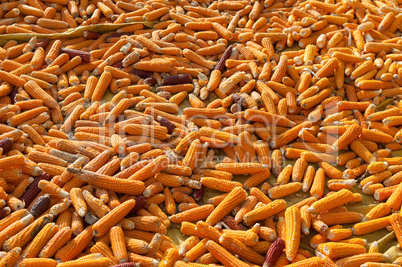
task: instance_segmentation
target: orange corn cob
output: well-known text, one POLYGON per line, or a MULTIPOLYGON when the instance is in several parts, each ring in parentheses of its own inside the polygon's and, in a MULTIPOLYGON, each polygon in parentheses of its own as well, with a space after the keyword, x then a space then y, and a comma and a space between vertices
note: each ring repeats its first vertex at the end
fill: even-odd
POLYGON ((214 210, 211 214, 207 217, 206 222, 212 225, 214 225, 225 217, 232 209, 243 201, 247 196, 246 191, 240 187, 235 187, 225 198, 214 210))
POLYGON ((139 181, 131 180, 125 180, 118 178, 116 178, 106 175, 99 174, 92 172, 69 167, 67 171, 72 174, 76 177, 81 180, 100 187, 107 188, 116 192, 132 194, 138 194, 142 193, 145 189, 145 187, 143 183, 139 181))
POLYGON ((123 203, 114 209, 105 216, 95 223, 92 227, 95 236, 99 236, 100 237, 107 233, 107 231, 111 229, 114 225, 127 215, 129 211, 133 208, 135 204, 135 200, 127 200, 127 201, 123 203))

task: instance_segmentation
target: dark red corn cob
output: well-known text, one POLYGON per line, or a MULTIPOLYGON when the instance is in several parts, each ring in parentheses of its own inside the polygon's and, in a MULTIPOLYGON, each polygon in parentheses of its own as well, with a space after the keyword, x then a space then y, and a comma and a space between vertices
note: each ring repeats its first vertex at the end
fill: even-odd
POLYGON ((61 48, 61 53, 65 53, 69 55, 71 59, 77 56, 80 56, 82 60, 82 62, 90 63, 92 58, 91 54, 88 52, 86 52, 78 50, 71 49, 65 48, 61 48))
POLYGON ((41 215, 49 208, 50 204, 50 197, 47 195, 43 195, 45 196, 41 196, 35 201, 30 210, 30 212, 33 216, 35 219, 39 217, 41 215))
POLYGON ((116 68, 120 68, 119 69, 123 68, 122 61, 117 61, 119 62, 114 63, 112 66, 116 68))
POLYGON ((16 94, 17 96, 18 90, 16 86, 11 92, 9 96, 11 99, 11 103, 14 104, 16 103, 15 98, 16 94))
POLYGON ((133 74, 140 77, 140 78, 144 78, 144 79, 152 76, 153 74, 152 72, 148 71, 133 69, 131 72, 131 74, 133 74))
POLYGON ((0 148, 4 149, 3 150, 3 152, 1 153, 5 154, 9 152, 11 148, 12 144, 13 143, 11 139, 7 137, 0 139, 0 148))
POLYGON ((224 217, 222 221, 231 229, 234 230, 248 230, 245 226, 240 223, 236 222, 234 217, 229 215, 225 217, 224 217))
POLYGON ((157 82, 155 78, 153 77, 149 77, 144 80, 144 84, 147 84, 151 86, 155 86, 157 82))
POLYGON ((130 35, 127 33, 123 32, 117 33, 119 32, 115 32, 111 34, 110 37, 121 37, 125 35, 130 35))
POLYGON ((139 263, 131 262, 127 262, 125 263, 124 263, 116 265, 110 266, 113 267, 133 267, 140 266, 139 263))
POLYGON ((194 189, 193 194, 192 192, 194 200, 196 201, 200 201, 204 194, 204 188, 202 185, 200 189, 194 189))
POLYGON ((135 205, 131 211, 127 214, 127 216, 131 215, 138 211, 140 209, 144 207, 147 203, 147 201, 145 197, 143 196, 140 196, 136 197, 135 201, 136 201, 135 205))
POLYGON ((263 263, 262 267, 270 267, 274 266, 274 265, 280 256, 283 251, 283 250, 285 247, 285 243, 281 238, 277 238, 271 245, 266 255, 264 261, 264 265, 263 263))
POLYGON ((157 120, 160 124, 162 126, 166 127, 167 129, 168 134, 172 134, 174 130, 177 127, 174 124, 167 119, 161 116, 157 116, 157 120))
POLYGON ((192 83, 192 80, 190 75, 188 74, 177 74, 179 75, 174 75, 168 76, 163 79, 163 85, 170 85, 185 84, 192 83))
POLYGON ((83 33, 83 37, 86 39, 90 40, 94 40, 98 39, 101 35, 102 34, 90 31, 84 31, 83 33))
POLYGON ((1 209, 0 210, 0 219, 2 219, 8 215, 10 214, 11 210, 9 207, 5 207, 1 209))
POLYGON ((222 56, 220 60, 216 66, 215 65, 215 70, 219 70, 222 74, 226 67, 225 64, 226 60, 230 57, 233 47, 231 44, 225 51, 222 56))
POLYGON ((36 48, 43 47, 41 48, 46 49, 50 41, 48 40, 50 39, 41 39, 40 41, 39 39, 36 45, 36 48))
POLYGON ((41 191, 38 187, 38 184, 40 180, 45 180, 50 181, 51 176, 46 173, 43 173, 42 175, 35 177, 34 181, 32 182, 24 194, 21 198, 21 201, 25 202, 25 205, 26 207, 30 205, 31 203, 41 191))

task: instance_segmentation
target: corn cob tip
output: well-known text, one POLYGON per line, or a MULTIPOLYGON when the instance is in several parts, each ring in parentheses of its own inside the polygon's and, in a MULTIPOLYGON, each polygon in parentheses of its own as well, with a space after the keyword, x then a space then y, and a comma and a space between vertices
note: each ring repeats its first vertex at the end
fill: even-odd
POLYGON ((316 209, 312 206, 310 206, 307 210, 308 212, 313 213, 314 213, 316 209))
POLYGON ((81 217, 84 217, 86 215, 86 211, 82 208, 81 207, 78 211, 78 215, 81 217))
POLYGON ((64 190, 60 190, 59 195, 61 198, 70 198, 70 194, 64 190))
POLYGON ((70 173, 73 174, 77 174, 81 172, 81 170, 77 168, 69 167, 68 166, 66 170, 70 173))

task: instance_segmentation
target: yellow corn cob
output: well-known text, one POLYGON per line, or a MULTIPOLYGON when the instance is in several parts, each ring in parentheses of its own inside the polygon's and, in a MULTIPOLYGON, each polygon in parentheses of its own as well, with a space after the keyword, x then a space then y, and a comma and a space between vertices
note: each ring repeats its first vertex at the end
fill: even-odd
POLYGON ((336 242, 330 242, 326 243, 323 243, 318 246, 318 250, 325 255, 332 259, 335 258, 340 258, 361 254, 366 253, 366 248, 365 250, 364 246, 353 244, 342 243, 336 242))
POLYGON ((26 190, 31 183, 32 183, 34 179, 31 177, 29 178, 23 179, 16 187, 13 192, 12 195, 17 198, 21 198, 22 196, 26 191, 26 190))
POLYGON ((58 107, 57 101, 44 91, 36 82, 31 80, 32 81, 28 81, 23 85, 25 90, 33 97, 36 99, 39 99, 43 101, 44 105, 50 108, 54 108, 58 107))
POLYGON ((71 227, 72 213, 68 210, 65 211, 58 215, 56 222, 57 225, 59 225, 60 229, 66 227, 71 227))
POLYGON ((384 261, 387 259, 386 258, 383 254, 379 253, 366 253, 358 255, 357 255, 344 258, 337 261, 336 260, 336 265, 340 267, 355 266, 360 266, 366 262, 379 262, 384 261))
POLYGON ((34 234, 35 233, 46 224, 50 222, 52 218, 53 217, 48 214, 46 214, 38 218, 31 224, 27 227, 26 227, 21 231, 17 234, 10 238, 4 243, 3 248, 7 250, 9 250, 16 247, 23 247, 27 244, 35 237, 34 234))
POLYGON ((401 244, 402 242, 402 218, 400 214, 396 213, 395 213, 390 216, 390 222, 393 230, 397 238, 399 244, 401 244))
POLYGON ((93 185, 108 189, 117 192, 121 193, 134 194, 132 195, 141 194, 145 189, 145 187, 141 181, 130 180, 117 178, 106 175, 99 174, 92 172, 69 167, 67 171, 72 174, 79 179, 93 185))
MULTIPOLYGON (((307 266, 314 267, 325 266, 325 261, 322 259, 318 257, 313 257, 311 258, 302 260, 295 263, 289 264, 290 265, 285 265, 283 266, 290 267, 302 267, 307 266)), ((275 264, 274 266, 276 266, 275 264)))
POLYGON ((339 224, 346 224, 359 222, 363 219, 363 215, 359 213, 355 212, 351 212, 345 211, 347 212, 331 212, 321 213, 318 215, 318 219, 321 220, 329 226, 339 224))
POLYGON ((151 258, 155 257, 156 254, 159 249, 160 246, 162 241, 162 237, 161 234, 157 233, 153 236, 153 237, 149 243, 148 250, 148 251, 146 254, 147 257, 151 257, 151 258))
POLYGON ((149 244, 146 242, 145 241, 133 238, 125 237, 125 245, 128 251, 139 254, 146 254, 149 250, 149 244))
POLYGON ((92 226, 93 232, 94 230, 94 235, 100 237, 107 233, 107 232, 123 218, 127 215, 130 210, 135 206, 135 200, 131 199, 132 200, 128 200, 117 207, 107 214, 94 224, 92 226))
POLYGON ((297 182, 301 182, 302 179, 308 166, 308 162, 304 159, 300 158, 298 159, 297 159, 294 165, 292 175, 292 181, 297 182))
POLYGON ((387 200, 386 202, 390 207, 393 210, 399 210, 401 206, 402 202, 401 198, 402 194, 402 185, 400 184, 387 200))
MULTIPOLYGON (((183 241, 179 248, 179 254, 182 256, 188 251, 200 242, 200 239, 198 237, 194 236, 190 236, 190 237, 183 241)), ((182 228, 183 226, 185 224, 182 224, 182 228)))
POLYGON ((22 218, 18 220, 11 224, 3 230, 1 231, 0 236, 0 245, 3 246, 4 242, 11 237, 16 234, 33 221, 33 216, 29 214, 22 218))
POLYGON ((353 231, 350 229, 333 229, 328 231, 327 238, 331 241, 335 242, 348 238, 352 235, 353 235, 353 231))
POLYGON ((62 227, 64 228, 59 227, 59 231, 52 237, 42 249, 38 255, 38 257, 42 258, 46 258, 51 257, 56 253, 56 251, 66 244, 68 240, 70 240, 72 232, 72 230, 68 227, 62 227))
POLYGON ((300 208, 301 218, 301 231, 304 232, 302 233, 307 235, 309 234, 309 230, 311 225, 311 215, 308 211, 308 206, 306 205, 300 208))
POLYGON ((213 189, 224 192, 229 192, 233 190, 235 188, 240 186, 241 188, 242 184, 241 183, 233 181, 224 180, 216 178, 210 177, 202 177, 201 180, 202 185, 206 186, 205 187, 213 189))
POLYGON ((206 204, 208 205, 205 205, 188 210, 182 212, 171 216, 169 218, 172 223, 180 223, 184 221, 188 221, 191 222, 205 219, 211 214, 214 209, 213 205, 206 204))
POLYGON ((268 194, 270 198, 281 198, 288 195, 292 194, 298 191, 302 188, 302 184, 298 182, 293 182, 291 183, 290 183, 273 187, 269 189, 268 194))
POLYGON ((36 258, 39 253, 44 246, 59 229, 59 227, 53 223, 47 223, 49 224, 45 225, 35 238, 32 241, 24 250, 21 255, 22 256, 26 258, 36 258))
POLYGON ((203 239, 194 246, 186 253, 185 252, 185 256, 184 260, 189 262, 193 262, 194 261, 198 258, 204 254, 208 252, 205 245, 209 240, 207 239, 203 239))
POLYGON ((166 250, 163 257, 160 262, 159 266, 164 267, 166 267, 171 266, 177 262, 180 257, 179 252, 177 248, 170 248, 166 250))
POLYGON ((361 141, 355 140, 350 145, 350 149, 354 152, 367 163, 369 164, 374 161, 374 157, 370 151, 363 145, 361 141))
POLYGON ((285 241, 286 245, 286 258, 290 261, 291 261, 295 258, 299 245, 300 241, 301 219, 301 215, 300 210, 294 207, 289 207, 291 208, 286 209, 285 216, 285 221, 286 237, 285 241))
POLYGON ((1 266, 14 266, 17 262, 19 258, 20 252, 21 254, 21 249, 20 247, 16 247, 9 251, 0 261, 1 266))
POLYGON ((113 253, 109 246, 105 242, 101 241, 98 241, 90 248, 90 252, 93 253, 101 254, 101 255, 110 259, 113 265, 114 264, 118 264, 118 262, 114 256, 113 257, 113 253))
POLYGON ((216 229, 207 223, 205 222, 199 221, 197 224, 196 229, 196 233, 195 235, 201 238, 206 238, 219 242, 219 239, 221 235, 221 233, 216 229))
POLYGON ((257 198, 253 196, 250 196, 246 198, 242 206, 238 212, 236 213, 235 220, 236 222, 240 222, 243 220, 243 216, 254 208, 257 203, 257 198))
POLYGON ((153 216, 149 213, 145 214, 135 217, 129 217, 128 219, 134 222, 135 226, 136 229, 144 231, 154 232, 158 232, 162 231, 161 228, 163 224, 159 218, 155 216, 153 216))
MULTIPOLYGON (((161 155, 156 158, 140 170, 136 172, 127 179, 130 180, 137 180, 142 181, 153 176, 158 173, 165 169, 168 166, 169 162, 168 158, 164 155, 161 155)), ((143 191, 138 194, 140 194, 145 190, 141 190, 143 191)))
POLYGON ((191 144, 184 158, 183 159, 182 164, 191 168, 191 170, 194 170, 197 165, 198 158, 200 157, 202 147, 201 146, 201 142, 197 139, 191 143, 191 144))
POLYGON ((63 262, 71 260, 77 257, 85 248, 91 241, 93 237, 93 233, 92 226, 88 226, 72 240, 69 242, 59 250, 56 252, 55 257, 56 260, 59 259, 63 261, 63 262))
POLYGON ((249 212, 244 215, 243 219, 246 224, 250 224, 257 221, 265 219, 278 213, 286 209, 286 203, 284 200, 280 199, 281 200, 276 200, 273 202, 265 205, 259 208, 257 208, 249 212))
POLYGON ((94 89, 93 93, 91 97, 91 101, 93 102, 101 100, 109 85, 112 79, 112 75, 110 72, 106 71, 104 71, 101 75, 94 89))
POLYGON ((171 227, 170 226, 170 222, 167 216, 161 209, 158 205, 154 203, 150 203, 148 206, 148 210, 151 214, 160 218, 167 228, 171 227))
POLYGON ((87 205, 84 199, 84 197, 81 189, 79 188, 74 188, 70 190, 70 195, 72 203, 76 211, 79 216, 84 217, 87 212, 87 205))
POLYGON ((142 125, 130 124, 123 127, 124 131, 131 135, 148 136, 161 140, 165 140, 167 137, 167 129, 166 127, 150 125, 142 125))
POLYGON ((389 215, 391 212, 391 208, 389 204, 387 203, 380 203, 377 205, 367 213, 363 219, 363 221, 368 221, 374 219, 380 218, 389 215))
POLYGON ((228 234, 223 234, 219 239, 219 243, 225 248, 232 252, 233 253, 239 255, 239 257, 247 261, 251 262, 255 264, 262 265, 264 258, 259 254, 245 245, 237 239, 228 234))
POLYGON ((63 199, 59 202, 51 207, 49 211, 49 214, 53 216, 56 216, 63 212, 68 208, 71 203, 71 200, 66 198, 64 199, 63 199))
POLYGON ((114 255, 119 262, 122 263, 126 262, 128 260, 128 256, 125 244, 124 235, 123 231, 120 226, 115 226, 110 229, 110 237, 111 245, 113 252, 114 255))
POLYGON ((105 267, 110 266, 111 262, 111 261, 109 258, 105 257, 100 257, 102 258, 85 259, 81 259, 70 261, 65 262, 58 264, 59 266, 64 267, 70 266, 73 267, 81 267, 85 266, 92 267, 105 267))
POLYGON ((248 266, 249 265, 241 261, 231 254, 225 249, 218 244, 213 241, 209 240, 205 245, 208 251, 217 259, 222 263, 227 266, 231 266, 242 267, 248 266))
POLYGON ((82 192, 83 198, 84 198, 86 203, 90 208, 96 215, 97 217, 101 218, 105 216, 106 214, 110 212, 110 209, 99 199, 94 197, 89 191, 85 190, 82 192))
POLYGON ((19 264, 19 266, 24 267, 28 267, 43 266, 56 267, 58 264, 56 260, 48 258, 24 258, 19 264))
POLYGON ((70 194, 67 192, 61 189, 60 187, 53 183, 49 182, 45 180, 41 180, 38 185, 39 189, 40 189, 45 193, 47 193, 55 196, 61 198, 66 198, 70 197, 70 194))
POLYGON ((261 190, 255 187, 254 187, 250 189, 250 194, 251 196, 255 196, 259 202, 261 202, 265 204, 268 204, 272 202, 261 190))
POLYGON ((327 196, 313 203, 309 209, 310 212, 318 213, 327 210, 335 208, 347 203, 353 201, 353 193, 350 191, 346 189, 342 189, 342 190, 327 196))
POLYGON ((293 171, 293 166, 289 164, 283 169, 282 170, 279 174, 277 180, 277 184, 280 185, 286 184, 289 181, 293 171))
POLYGON ((362 235, 380 230, 390 225, 390 216, 386 217, 385 217, 368 221, 355 224, 353 227, 354 234, 357 235, 362 235))
POLYGON ((268 168, 269 167, 265 164, 255 163, 220 163, 215 166, 216 170, 225 171, 230 173, 234 175, 243 174, 254 173, 262 171, 268 168))
POLYGON ((310 195, 317 198, 318 199, 322 197, 324 192, 325 182, 325 171, 321 168, 319 168, 316 172, 314 178, 310 191, 310 195))
POLYGON ((225 198, 214 210, 208 217, 206 220, 206 222, 212 225, 214 225, 226 216, 232 209, 243 201, 247 196, 246 191, 240 187, 235 187, 225 198))

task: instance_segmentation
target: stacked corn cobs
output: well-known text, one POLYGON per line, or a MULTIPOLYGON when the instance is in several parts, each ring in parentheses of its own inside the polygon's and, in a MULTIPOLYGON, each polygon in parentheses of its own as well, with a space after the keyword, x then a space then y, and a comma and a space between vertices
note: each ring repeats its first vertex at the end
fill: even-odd
POLYGON ((34 36, 26 44, 9 39, 0 50, 0 148, 0 266, 84 266, 271 266, 400 266, 402 259, 384 255, 384 246, 376 242, 368 244, 360 236, 386 229, 393 232, 402 246, 402 157, 393 157, 392 151, 401 150, 402 136, 402 68, 400 63, 402 56, 400 0, 341 0, 189 1, 185 0, 111 1, 21 0, 0 3, 0 33, 59 33, 78 26, 129 23, 115 32, 102 34, 86 31, 82 37, 51 40, 34 36), (348 204, 362 202, 363 195, 372 195, 377 202, 367 214, 349 211, 348 204), (183 236, 169 235, 175 239, 185 239, 178 248, 167 235, 172 224, 178 225, 183 236), (221 193, 212 198, 203 197, 204 190, 221 193), (132 22, 154 22, 152 29, 132 22), (237 175, 248 176, 243 183, 238 182, 237 175), (287 47, 301 48, 282 51, 287 47))

